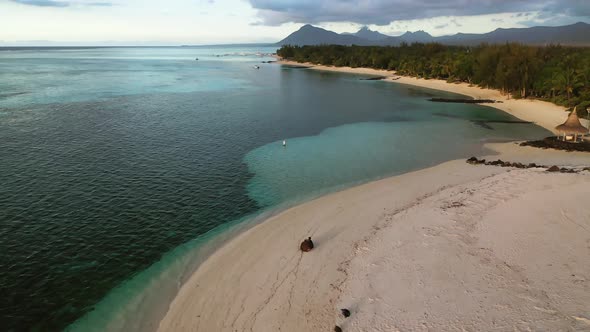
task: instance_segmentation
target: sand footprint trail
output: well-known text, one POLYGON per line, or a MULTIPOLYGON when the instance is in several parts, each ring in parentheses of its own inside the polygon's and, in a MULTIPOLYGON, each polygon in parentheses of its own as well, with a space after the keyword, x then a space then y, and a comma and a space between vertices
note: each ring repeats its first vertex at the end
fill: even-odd
POLYGON ((590 271, 590 266, 582 262, 590 253, 589 234, 577 231, 581 226, 562 220, 560 210, 550 210, 553 204, 578 213, 573 219, 580 221, 585 216, 585 227, 590 226, 590 210, 581 210, 570 203, 583 186, 590 187, 590 177, 586 175, 549 175, 539 170, 514 170, 490 176, 476 183, 448 188, 390 216, 387 224, 372 238, 361 245, 364 249, 350 260, 348 274, 352 276, 345 283, 341 300, 342 305, 355 306, 359 312, 348 322, 347 331, 421 331, 432 329, 439 331, 478 330, 503 331, 549 330, 554 331, 590 331, 590 286, 586 281, 590 271), (568 234, 567 244, 555 233, 568 234), (560 191, 560 199, 553 199, 556 189, 560 191))
MULTIPOLYGON (((590 173, 573 174, 550 173, 540 169, 516 169, 487 166, 472 166, 459 159, 435 167, 370 183, 326 196, 290 209, 243 233, 227 244, 202 265, 183 287, 160 326, 159 331, 332 331, 337 324, 345 331, 590 331, 590 264, 590 210, 578 200, 590 187, 590 173), (298 245, 309 236, 313 238, 315 249, 302 255, 298 245), (351 316, 343 319, 340 308, 350 309, 351 316)), ((590 164, 590 159, 583 159, 584 165, 590 164)), ((506 148, 521 149, 511 144, 506 148)))

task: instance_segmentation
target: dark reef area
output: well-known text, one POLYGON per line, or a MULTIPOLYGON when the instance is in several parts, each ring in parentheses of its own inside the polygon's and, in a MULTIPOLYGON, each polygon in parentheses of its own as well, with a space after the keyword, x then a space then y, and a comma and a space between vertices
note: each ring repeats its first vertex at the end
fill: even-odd
POLYGON ((519 145, 524 146, 528 146, 540 148, 545 149, 553 149, 566 151, 570 152, 574 151, 581 152, 590 152, 590 142, 587 141, 575 143, 569 142, 565 142, 554 137, 548 137, 541 140, 524 142, 519 145))

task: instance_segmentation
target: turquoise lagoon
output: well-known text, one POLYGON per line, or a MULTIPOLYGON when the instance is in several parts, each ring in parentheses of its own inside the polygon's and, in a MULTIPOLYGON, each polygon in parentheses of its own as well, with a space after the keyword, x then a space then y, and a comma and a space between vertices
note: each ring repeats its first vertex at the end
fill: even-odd
POLYGON ((0 325, 11 331, 48 331, 68 329, 76 331, 129 330, 145 331, 153 328, 178 289, 203 259, 231 236, 285 208, 320 195, 361 183, 430 166, 448 160, 480 153, 484 142, 537 138, 549 133, 532 124, 493 123, 513 119, 510 115, 485 106, 428 102, 428 98, 457 96, 449 93, 384 82, 359 80, 360 76, 315 71, 264 63, 275 48, 262 45, 225 47, 20 49, 0 50, 0 189, 0 325))

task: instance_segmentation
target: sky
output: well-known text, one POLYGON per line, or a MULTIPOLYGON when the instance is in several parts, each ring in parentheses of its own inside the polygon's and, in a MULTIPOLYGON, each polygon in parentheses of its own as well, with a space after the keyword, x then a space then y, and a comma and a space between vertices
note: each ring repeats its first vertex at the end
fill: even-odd
POLYGON ((303 25, 308 23, 338 32, 354 32, 363 26, 393 36, 409 31, 423 30, 435 36, 459 33, 484 33, 500 28, 526 27, 540 25, 556 26, 580 22, 590 22, 590 0, 236 0, 4 0, 0 0, 0 45, 6 46, 33 45, 159 45, 249 43, 277 42, 303 25))

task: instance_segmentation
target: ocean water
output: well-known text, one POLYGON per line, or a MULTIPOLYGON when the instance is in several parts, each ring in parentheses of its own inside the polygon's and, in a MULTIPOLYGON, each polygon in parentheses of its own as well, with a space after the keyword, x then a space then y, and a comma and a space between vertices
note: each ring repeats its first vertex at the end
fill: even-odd
POLYGON ((485 106, 428 102, 428 98, 457 96, 449 93, 384 82, 361 80, 355 75, 322 72, 264 63, 275 48, 263 46, 220 47, 44 49, 0 50, 0 326, 7 331, 56 331, 151 330, 184 279, 225 239, 287 206, 355 184, 402 173, 480 152, 484 142, 536 138, 549 134, 535 125, 495 123, 515 119, 509 115, 485 106))

